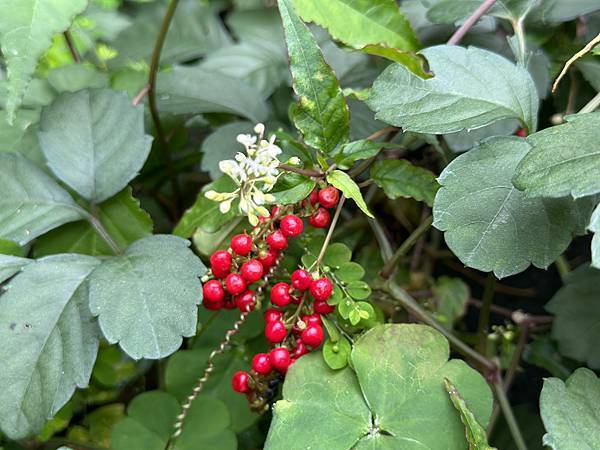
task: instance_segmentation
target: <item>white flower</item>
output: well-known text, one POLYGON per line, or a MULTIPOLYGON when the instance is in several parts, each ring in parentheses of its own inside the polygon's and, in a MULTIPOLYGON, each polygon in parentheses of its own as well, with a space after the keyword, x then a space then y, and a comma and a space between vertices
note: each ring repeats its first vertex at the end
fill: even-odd
POLYGON ((248 148, 255 144, 258 138, 249 134, 239 134, 236 139, 237 141, 238 142, 248 148))

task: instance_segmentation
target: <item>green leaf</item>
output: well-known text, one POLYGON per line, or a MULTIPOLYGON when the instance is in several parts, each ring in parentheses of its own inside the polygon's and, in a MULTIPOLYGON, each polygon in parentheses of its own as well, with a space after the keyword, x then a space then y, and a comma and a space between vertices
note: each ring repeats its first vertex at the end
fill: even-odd
POLYGON ((527 345, 523 354, 523 360, 528 363, 538 366, 546 370, 553 376, 565 379, 571 374, 576 366, 572 362, 568 361, 560 355, 556 341, 553 340, 549 334, 544 336, 535 338, 527 345))
POLYGON ((55 68, 48 72, 47 79, 51 86, 59 93, 66 92, 74 92, 85 89, 92 88, 106 88, 109 83, 109 79, 108 74, 99 71, 93 67, 81 64, 74 64, 55 68))
POLYGON ((20 271, 24 267, 32 262, 32 260, 25 258, 10 255, 0 254, 0 283, 2 283, 20 271))
POLYGON ((92 257, 75 255, 57 255, 41 259, 24 266, 22 271, 10 281, 0 299, 0 357, 3 363, 0 367, 0 383, 11 388, 0 390, 0 428, 10 439, 19 439, 40 432, 47 419, 51 418, 70 398, 76 387, 82 388, 87 386, 97 352, 99 335, 97 323, 91 315, 87 305, 88 293, 86 278, 100 261, 92 257))
POLYGON ((514 119, 505 119, 494 122, 487 126, 469 131, 464 130, 459 132, 444 135, 444 139, 453 152, 463 152, 475 147, 481 142, 487 138, 495 136, 509 136, 514 134, 519 127, 519 122, 514 119))
POLYGON ((207 199, 204 195, 206 191, 212 189, 221 192, 232 192, 235 188, 234 182, 227 176, 223 176, 212 183, 205 185, 198 195, 194 204, 184 212, 182 217, 174 229, 173 234, 182 237, 190 237, 199 226, 208 232, 215 232, 224 224, 228 222, 236 216, 237 212, 237 207, 234 202, 229 212, 225 214, 221 214, 218 202, 207 199))
POLYGON ((357 184, 352 180, 348 174, 340 170, 334 170, 327 175, 327 181, 332 185, 342 191, 345 197, 353 199, 357 205, 367 216, 372 218, 374 217, 369 210, 364 200, 357 184))
POLYGON ((452 329, 456 320, 464 315, 468 301, 470 297, 470 293, 469 286, 459 278, 453 278, 446 276, 442 276, 436 280, 436 284, 432 288, 435 300, 435 311, 440 317, 436 317, 447 329, 452 329))
POLYGON ((279 178, 276 184, 270 193, 275 196, 275 203, 283 205, 291 204, 295 204, 308 197, 317 184, 313 178, 290 172, 284 172, 279 178))
POLYGON ((600 306, 597 300, 597 287, 600 280, 600 272, 584 265, 569 274, 565 281, 565 286, 561 288, 544 307, 556 316, 552 328, 552 336, 559 344, 560 353, 570 358, 587 363, 589 367, 595 369, 600 368, 600 350, 596 344, 600 338, 600 306))
POLYGON ((338 269, 335 272, 336 277, 343 282, 348 282, 357 280, 361 280, 365 274, 363 267, 359 264, 354 262, 345 262, 347 263, 340 264, 338 269))
POLYGON ((366 159, 377 155, 379 152, 385 145, 378 142, 364 139, 362 140, 354 141, 346 144, 341 147, 340 151, 333 155, 333 159, 340 169, 349 169, 353 164, 355 162, 362 159, 366 159))
MULTIPOLYGON (((127 411, 127 416, 113 427, 111 435, 111 449, 116 450, 164 450, 174 430, 174 424, 181 409, 175 397, 165 392, 159 391, 149 391, 136 396, 129 405, 127 411)), ((234 450, 238 447, 235 435, 229 428, 230 418, 226 407, 221 401, 201 394, 195 401, 189 411, 182 434, 173 443, 172 450, 210 450, 216 448, 227 450, 234 450)))
POLYGON ((335 268, 339 267, 344 264, 349 262, 351 258, 352 254, 351 250, 343 243, 333 243, 328 246, 324 255, 323 259, 323 263, 328 266, 335 268))
POLYGON ((37 65, 38 60, 51 45, 53 35, 60 33, 68 29, 74 16, 82 12, 86 7, 88 2, 84 0, 1 0, 0 5, 0 11, 4 12, 0 18, 0 45, 7 68, 8 82, 8 96, 6 104, 9 120, 14 119, 14 114, 21 104, 22 99, 37 65))
POLYGON ((350 342, 344 337, 342 337, 335 342, 331 340, 327 340, 323 346, 322 351, 323 358, 325 362, 331 369, 336 370, 342 369, 348 365, 348 361, 352 348, 350 342))
POLYGON ((152 138, 144 133, 144 116, 142 107, 133 107, 127 94, 117 93, 108 89, 86 90, 75 93, 66 93, 57 98, 51 105, 43 110, 39 135, 41 146, 49 166, 54 174, 86 199, 96 202, 104 201, 123 189, 138 173, 142 167, 150 151, 152 138))
POLYGON ((318 354, 307 355, 297 361, 288 372, 283 389, 283 399, 275 403, 273 419, 265 447, 274 450, 289 448, 290 442, 301 442, 303 447, 322 448, 337 450, 376 448, 396 449, 403 448, 451 449, 465 448, 464 428, 444 389, 443 380, 447 377, 457 386, 475 417, 483 426, 487 425, 492 406, 492 396, 489 388, 481 375, 459 359, 448 361, 449 347, 444 337, 436 331, 423 325, 405 324, 379 325, 368 331, 355 342, 351 355, 351 367, 332 372, 318 354))
POLYGON ((98 319, 105 338, 111 343, 119 343, 122 349, 134 359, 146 358, 157 359, 173 353, 181 344, 183 336, 195 335, 197 319, 197 306, 203 297, 199 279, 206 271, 204 265, 188 248, 189 242, 177 237, 168 235, 154 235, 137 240, 121 255, 104 260, 90 275, 90 310, 98 319))
POLYGON ((337 78, 325 61, 321 52, 314 38, 305 24, 298 18, 290 0, 278 0, 279 9, 284 28, 290 63, 294 91, 300 99, 293 109, 293 118, 295 125, 303 135, 305 142, 327 154, 331 152, 339 145, 348 140, 349 130, 349 112, 337 78))
POLYGON ((487 444, 487 438, 486 431, 477 420, 473 414, 469 409, 465 401, 456 387, 447 377, 444 381, 445 386, 451 401, 454 406, 459 412, 462 421, 465 427, 465 434, 467 442, 469 446, 469 450, 494 450, 487 444))
POLYGON ((592 261, 591 265, 599 270, 600 268, 600 206, 599 204, 594 210, 589 223, 588 229, 594 233, 591 244, 592 261))
MULTIPOLYGON (((135 241, 152 233, 153 223, 147 212, 140 208, 139 201, 133 197, 131 188, 127 187, 117 195, 96 206, 96 216, 106 229, 119 248, 123 249, 135 241)), ((59 253, 77 253, 93 255, 114 255, 112 250, 87 221, 79 221, 64 225, 38 238, 34 246, 34 253, 36 257, 59 253)))
POLYGON ((432 73, 425 69, 425 58, 421 55, 405 51, 379 44, 368 45, 358 49, 362 52, 371 55, 379 56, 400 64, 408 68, 412 72, 422 78, 430 78, 432 73))
POLYGON ((545 378, 540 398, 540 407, 542 419, 547 432, 543 438, 543 444, 554 450, 591 450, 595 448, 600 439, 600 422, 596 405, 600 402, 600 381, 592 371, 586 368, 578 368, 566 382, 556 378, 545 378))
POLYGON ((201 166, 202 170, 209 172, 211 179, 215 180, 222 176, 223 172, 219 168, 220 160, 233 159, 238 151, 242 148, 236 141, 236 137, 240 134, 252 134, 254 125, 250 122, 246 121, 235 121, 224 125, 218 128, 205 138, 202 144, 202 152, 203 154, 201 166))
POLYGON ((387 196, 393 200, 400 197, 413 198, 418 201, 423 201, 428 205, 432 207, 436 192, 440 188, 435 176, 431 171, 414 165, 406 160, 381 160, 374 163, 370 169, 370 175, 377 185, 384 189, 387 196))
POLYGON ((565 250, 578 226, 580 212, 577 204, 570 199, 545 199, 527 198, 510 183, 516 167, 530 148, 524 140, 514 137, 499 137, 487 140, 474 149, 458 157, 447 166, 438 179, 442 187, 437 193, 433 208, 434 226, 445 233, 446 243, 465 265, 486 272, 492 271, 500 278, 521 272, 532 263, 537 267, 544 268, 550 264, 565 250))
POLYGON ((86 217, 86 213, 77 205, 68 193, 51 178, 33 164, 20 155, 9 153, 0 153, 0 186, 2 186, 2 195, 0 199, 0 238, 14 241, 21 245, 25 245, 33 239, 60 225, 86 217))
POLYGON ((20 153, 27 157, 27 153, 31 151, 31 147, 37 147, 37 138, 32 131, 39 120, 40 114, 38 110, 21 110, 14 117, 12 124, 8 124, 8 116, 6 111, 0 111, 0 141, 2 145, 0 148, 0 152, 9 152, 20 153))
POLYGON ((199 67, 176 66, 171 70, 159 72, 157 85, 158 99, 158 106, 161 112, 176 114, 193 114, 213 112, 219 112, 235 114, 246 118, 254 122, 264 121, 268 115, 268 106, 258 90, 237 79, 218 72, 205 70, 199 67))
POLYGON ((600 192, 600 181, 594 175, 600 168, 600 142, 597 137, 597 132, 600 127, 600 113, 590 113, 569 116, 566 123, 540 131, 527 137, 527 141, 532 147, 528 154, 524 157, 518 166, 513 181, 514 185, 528 196, 533 197, 562 197, 570 195, 576 198, 587 196, 600 192))
POLYGON ((531 15, 531 19, 538 20, 544 22, 563 22, 570 21, 578 17, 591 13, 600 9, 600 4, 594 0, 572 0, 568 2, 564 2, 560 0, 545 0, 539 3, 539 7, 535 9, 531 15))
POLYGON ((365 299, 369 297, 371 293, 371 290, 368 284, 363 281, 357 280, 349 282, 346 286, 346 289, 349 295, 353 298, 359 300, 365 299))
POLYGON ((422 52, 435 76, 424 81, 399 64, 390 65, 376 80, 367 103, 376 113, 376 118, 390 124, 400 127, 405 131, 414 131, 424 133, 441 134, 484 127, 497 120, 509 118, 519 119, 531 132, 537 128, 538 96, 534 82, 527 70, 492 52, 474 47, 465 48, 447 44, 426 48, 422 52))

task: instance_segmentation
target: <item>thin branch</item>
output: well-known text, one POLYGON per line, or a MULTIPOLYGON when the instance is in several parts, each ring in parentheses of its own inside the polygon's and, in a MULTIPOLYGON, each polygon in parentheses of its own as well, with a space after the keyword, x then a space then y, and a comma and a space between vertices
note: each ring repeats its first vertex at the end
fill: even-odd
POLYGON ((586 54, 597 44, 600 43, 600 33, 589 42, 579 51, 572 56, 565 64, 563 68, 553 84, 552 88, 552 92, 555 92, 561 80, 567 72, 569 68, 573 63, 586 54))
POLYGON ((498 379, 492 384, 497 400, 505 418, 514 441, 518 450, 528 450, 518 424, 514 416, 511 406, 505 393, 503 383, 498 379))
POLYGON ((477 334, 478 338, 478 349, 483 354, 486 346, 486 338, 488 330, 492 302, 494 294, 494 288, 496 281, 496 277, 490 272, 487 277, 484 289, 482 304, 479 315, 478 328, 477 334))
POLYGON ((593 112, 595 110, 600 106, 600 92, 599 92, 591 99, 579 112, 580 114, 593 112))
POLYGON ((366 140, 375 140, 386 134, 397 131, 399 131, 399 128, 392 126, 388 126, 376 131, 367 137, 366 140))
POLYGON ((133 106, 136 106, 141 102, 148 92, 150 88, 150 84, 146 84, 140 91, 133 99, 132 102, 133 106))
POLYGON ((110 248, 116 256, 121 254, 121 250, 105 228, 98 218, 93 215, 88 213, 86 217, 89 223, 110 248))
POLYGON ((81 59, 72 39, 72 37, 69 30, 66 30, 63 34, 65 40, 73 59, 75 63, 80 63, 81 59))
POLYGON ((304 169, 285 164, 280 164, 278 167, 279 169, 284 171, 291 172, 310 177, 317 178, 321 178, 325 175, 323 171, 318 170, 308 169, 304 169))
POLYGON ((331 239, 342 209, 343 205, 345 201, 345 196, 342 194, 340 198, 333 218, 324 242, 322 246, 319 254, 313 266, 318 268, 325 254, 327 248, 331 239))
POLYGON ((149 72, 148 89, 149 106, 152 119, 153 120, 159 141, 165 165, 170 177, 176 208, 178 211, 180 192, 176 174, 173 167, 171 151, 169 146, 161 123, 156 100, 156 81, 160 63, 160 57, 163 45, 166 38, 171 21, 178 4, 178 0, 170 0, 168 8, 161 25, 152 54, 149 72))
POLYGON ((485 0, 460 27, 456 31, 450 38, 447 43, 451 45, 457 45, 471 28, 475 25, 484 14, 495 4, 496 0, 485 0))

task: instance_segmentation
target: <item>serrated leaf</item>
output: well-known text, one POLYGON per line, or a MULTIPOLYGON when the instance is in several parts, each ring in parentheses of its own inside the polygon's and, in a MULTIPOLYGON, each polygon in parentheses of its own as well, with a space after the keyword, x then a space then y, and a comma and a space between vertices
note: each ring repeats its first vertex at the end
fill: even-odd
POLYGON ((348 365, 348 359, 352 349, 351 345, 345 337, 342 337, 335 342, 328 339, 323 346, 322 351, 323 358, 325 362, 331 369, 336 370, 342 369, 348 365))
POLYGON ((307 27, 298 17, 290 0, 278 0, 279 9, 284 28, 289 57, 294 91, 300 97, 293 110, 293 118, 295 126, 303 134, 305 142, 327 154, 331 152, 339 145, 348 140, 349 130, 349 111, 336 76, 326 62, 314 38, 307 27))
POLYGON ((69 194, 44 172, 20 155, 9 153, 0 153, 0 186, 2 186, 2 195, 0 199, 0 238, 12 240, 20 245, 24 245, 46 232, 63 224, 84 218, 86 214, 74 201, 69 194))
MULTIPOLYGON (((170 437, 174 431, 174 425, 181 408, 176 399, 170 394, 160 391, 147 391, 135 397, 128 407, 126 416, 113 427, 111 435, 111 448, 115 450, 164 450, 167 446, 170 437)), ((230 418, 226 407, 221 401, 201 394, 194 402, 188 413, 183 433, 172 443, 172 450, 210 450, 216 448, 227 450, 234 450, 238 447, 235 435, 229 428, 230 418)))
POLYGON ((427 205, 432 206, 435 195, 439 187, 434 174, 428 170, 414 165, 406 160, 381 160, 374 163, 370 169, 370 175, 377 185, 384 189, 385 193, 389 198, 394 199, 401 197, 413 198, 418 201, 424 201, 427 205))
POLYGON ((161 112, 175 114, 193 114, 213 112, 229 113, 244 117, 256 122, 264 121, 268 115, 268 106, 258 90, 235 78, 213 71, 205 70, 199 67, 176 66, 172 69, 159 73, 157 82, 158 106, 161 112))
MULTIPOLYGON (((96 206, 96 215, 119 248, 123 249, 135 241, 152 233, 153 223, 148 213, 141 208, 138 200, 132 196, 132 190, 128 187, 115 196, 96 206)), ((34 253, 36 257, 59 253, 78 253, 92 255, 114 255, 112 250, 87 221, 80 221, 64 225, 40 237, 34 245, 34 253)))
POLYGON ((556 316, 552 328, 552 336, 559 344, 560 353, 570 358, 587 363, 589 367, 595 369, 600 368, 600 350, 596 344, 600 336, 600 306, 597 300, 597 287, 600 280, 600 272, 584 265, 569 274, 565 280, 565 286, 560 289, 544 307, 556 316))
POLYGON ((599 270, 600 268, 600 206, 597 206, 594 210, 591 217, 589 222, 588 229, 594 233, 591 244, 592 261, 591 265, 599 270))
POLYGON ((157 359, 171 354, 181 345, 182 337, 195 334, 197 319, 197 305, 202 301, 202 291, 199 278, 207 271, 204 265, 188 248, 189 242, 177 237, 168 235, 154 235, 137 240, 121 255, 106 259, 94 270, 89 279, 90 309, 98 319, 105 338, 111 343, 118 343, 125 352, 134 359, 146 358, 157 359))
POLYGON ((540 398, 540 407, 542 419, 547 432, 543 438, 543 444, 554 450, 591 450, 595 448, 600 440, 600 421, 598 417, 596 405, 600 402, 600 379, 590 370, 586 368, 578 368, 565 383, 557 378, 545 378, 540 398))
POLYGON ((143 108, 133 106, 128 96, 108 89, 80 91, 76 93, 66 93, 57 98, 51 105, 43 110, 38 134, 41 147, 49 166, 56 176, 85 198, 94 202, 101 202, 111 197, 125 187, 138 173, 141 169, 150 151, 152 138, 144 133, 144 121, 143 108))
POLYGON ((98 346, 99 334, 97 323, 91 315, 87 305, 88 291, 86 280, 89 274, 100 262, 95 258, 76 255, 57 255, 41 259, 24 266, 23 270, 9 282, 4 293, 0 297, 0 357, 3 363, 0 367, 0 383, 11 388, 0 390, 0 426, 3 432, 12 439, 19 439, 40 432, 47 419, 51 418, 70 398, 76 387, 86 387, 95 361, 98 346))
POLYGON ((334 0, 318 3, 308 0, 293 0, 294 5, 304 21, 313 22, 327 29, 336 41, 340 41, 353 48, 363 50, 370 54, 369 48, 387 48, 403 55, 403 61, 398 61, 406 65, 417 74, 424 75, 421 61, 414 52, 419 48, 419 42, 409 22, 403 15, 395 1, 391 0, 334 0))
POLYGON ((348 174, 340 170, 334 170, 326 176, 328 183, 342 191, 346 198, 350 198, 354 200, 357 205, 367 216, 372 218, 374 217, 368 208, 364 200, 357 184, 352 180, 348 174))
POLYGON ((447 276, 443 276, 437 279, 432 289, 435 299, 435 312, 442 317, 436 317, 447 329, 452 329, 455 321, 464 315, 470 295, 469 286, 459 278, 452 278, 447 276))
POLYGON ((480 128, 500 119, 517 118, 532 132, 537 128, 537 116, 539 101, 535 84, 527 70, 492 52, 474 47, 465 48, 451 45, 440 45, 425 49, 420 53, 427 58, 434 77, 424 81, 399 64, 390 65, 376 80, 367 103, 376 113, 376 118, 390 124, 400 127, 405 131, 438 134, 451 133, 466 129, 480 128))
POLYGON ((53 35, 60 33, 68 29, 75 15, 83 12, 87 5, 87 0, 1 0, 0 9, 3 13, 0 18, 0 39, 1 49, 6 62, 8 79, 8 95, 6 106, 10 122, 14 118, 14 114, 21 104, 22 99, 37 65, 38 60, 51 45, 53 35))
POLYGON ((444 232, 447 244, 465 265, 487 272, 492 271, 500 278, 524 271, 531 263, 537 267, 546 268, 565 250, 578 226, 580 212, 577 204, 570 199, 543 199, 527 198, 510 183, 516 167, 530 148, 524 140, 513 137, 498 137, 485 141, 476 148, 458 157, 447 166, 438 179, 441 187, 436 196, 433 208, 434 226, 444 232))
POLYGON ((284 205, 297 203, 308 197, 317 184, 313 178, 290 172, 284 172, 279 178, 271 193, 276 198, 274 203, 284 205))
POLYGON ((488 445, 486 431, 477 420, 473 414, 469 409, 465 401, 456 387, 448 378, 444 378, 444 383, 449 396, 452 403, 459 413, 465 428, 465 436, 470 450, 495 450, 488 445))
POLYGON ((575 198, 587 196, 600 192, 600 181, 594 175, 600 168, 600 142, 597 135, 600 124, 600 113, 589 113, 569 116, 566 123, 540 131, 527 137, 527 141, 532 148, 519 164, 512 182, 529 197, 562 197, 570 195, 575 198))
POLYGON ((288 372, 283 389, 283 399, 275 404, 274 415, 265 445, 270 450, 288 449, 291 442, 301 442, 303 447, 321 448, 325 446, 329 450, 346 450, 352 448, 405 448, 407 441, 413 447, 443 450, 466 447, 463 426, 442 386, 444 377, 450 379, 460 390, 477 420, 485 426, 491 413, 492 399, 490 390, 481 375, 460 360, 448 361, 449 347, 444 337, 436 331, 423 325, 405 324, 379 325, 368 331, 355 342, 351 355, 351 367, 332 372, 318 354, 307 355, 297 361, 288 372))

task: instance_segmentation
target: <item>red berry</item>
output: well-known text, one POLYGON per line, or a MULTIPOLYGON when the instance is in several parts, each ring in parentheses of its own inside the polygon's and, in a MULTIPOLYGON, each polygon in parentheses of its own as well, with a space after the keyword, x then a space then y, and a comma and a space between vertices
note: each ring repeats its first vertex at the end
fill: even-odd
POLYGON ((526 130, 523 128, 519 128, 515 133, 516 136, 523 137, 523 138, 527 136, 526 130))
POLYGON ((316 325, 321 326, 322 320, 321 322, 321 318, 319 314, 312 314, 310 315, 306 315, 302 316, 302 321, 308 326, 312 325, 316 325))
POLYGON ((301 291, 304 291, 310 288, 312 282, 312 278, 310 274, 306 271, 302 269, 297 269, 292 273, 291 278, 291 283, 292 287, 301 291))
POLYGON ((320 346, 323 341, 324 337, 324 333, 322 327, 319 325, 310 325, 302 332, 301 337, 302 340, 305 344, 314 348, 320 346))
POLYGON ((281 282, 276 284, 271 288, 270 297, 271 302, 275 305, 281 307, 285 307, 291 302, 290 287, 287 283, 281 282))
POLYGON ((224 308, 228 310, 231 310, 236 308, 236 302, 234 298, 232 297, 226 297, 224 301, 224 308))
POLYGON ((266 241, 270 248, 276 250, 282 250, 286 249, 288 244, 287 239, 281 230, 276 230, 267 237, 266 241))
POLYGON ((213 253, 210 258, 210 262, 212 271, 214 276, 218 278, 223 278, 229 273, 231 269, 232 257, 230 253, 224 250, 220 250, 213 253))
POLYGON ((278 205, 274 205, 271 210, 271 213, 270 217, 272 218, 276 218, 274 217, 276 216, 280 213, 281 209, 278 205))
POLYGON ((264 353, 258 353, 253 357, 252 364, 252 368, 258 373, 262 375, 268 375, 272 370, 272 365, 268 354, 264 353))
POLYGON ((315 280, 311 283, 310 290, 311 295, 316 299, 314 300, 319 300, 326 301, 330 297, 333 290, 333 285, 331 281, 327 278, 322 278, 315 280))
POLYGON ((249 374, 244 371, 237 371, 233 376, 231 381, 231 385, 234 391, 241 393, 246 393, 250 391, 248 380, 249 382, 249 374))
POLYGON ((243 277, 239 274, 235 273, 231 273, 226 277, 225 282, 225 287, 228 292, 233 295, 238 295, 245 291, 247 284, 243 277))
POLYGON ((216 280, 210 280, 203 285, 203 296, 204 302, 209 303, 215 303, 222 302, 224 298, 225 293, 220 281, 216 280))
POLYGON ((304 226, 303 221, 298 217, 294 215, 287 215, 280 221, 280 229, 284 236, 289 237, 295 237, 302 233, 304 226))
POLYGON ((329 225, 330 221, 330 215, 329 211, 324 208, 320 207, 313 215, 309 217, 309 224, 316 228, 325 228, 329 225))
POLYGON ((240 234, 233 237, 230 244, 231 249, 238 255, 243 256, 247 256, 251 252, 252 246, 252 238, 245 234, 240 234))
POLYGON ((321 315, 327 315, 331 313, 335 310, 335 306, 329 305, 326 300, 315 300, 313 304, 313 305, 315 312, 321 315))
POLYGON ((262 264, 264 271, 265 272, 271 267, 275 264, 279 253, 273 250, 269 250, 263 255, 258 257, 258 261, 262 264))
POLYGON ((296 347, 293 354, 294 358, 298 358, 304 355, 305 354, 309 353, 309 350, 301 339, 298 339, 296 343, 296 347))
POLYGON ((250 290, 246 290, 245 292, 235 297, 235 303, 238 308, 241 312, 248 312, 253 310, 255 305, 255 297, 254 292, 250 290))
POLYGON ((250 284, 260 280, 263 275, 264 271, 263 265, 256 259, 252 259, 241 265, 240 272, 243 278, 250 284))
POLYGON ((291 360, 290 354, 287 349, 282 347, 278 347, 271 350, 269 356, 272 366, 276 369, 281 372, 286 372, 290 364, 291 360))
POLYGON ((322 207, 327 208, 331 208, 335 207, 338 203, 339 199, 339 192, 336 188, 332 186, 328 186, 328 187, 319 191, 318 196, 319 202, 322 207))
POLYGON ((282 319, 283 313, 280 311, 273 308, 269 308, 265 311, 264 316, 265 322, 268 323, 278 321, 282 319))
POLYGON ((221 301, 217 302, 205 302, 203 303, 204 307, 208 310, 215 311, 224 308, 224 301, 221 301))
POLYGON ((268 341, 272 343, 278 343, 282 341, 285 337, 287 335, 287 331, 285 325, 282 321, 277 321, 273 322, 266 323, 265 330, 265 335, 268 341))
POLYGON ((315 205, 317 204, 319 200, 318 193, 317 189, 314 189, 310 194, 309 198, 310 204, 314 206, 315 205))

